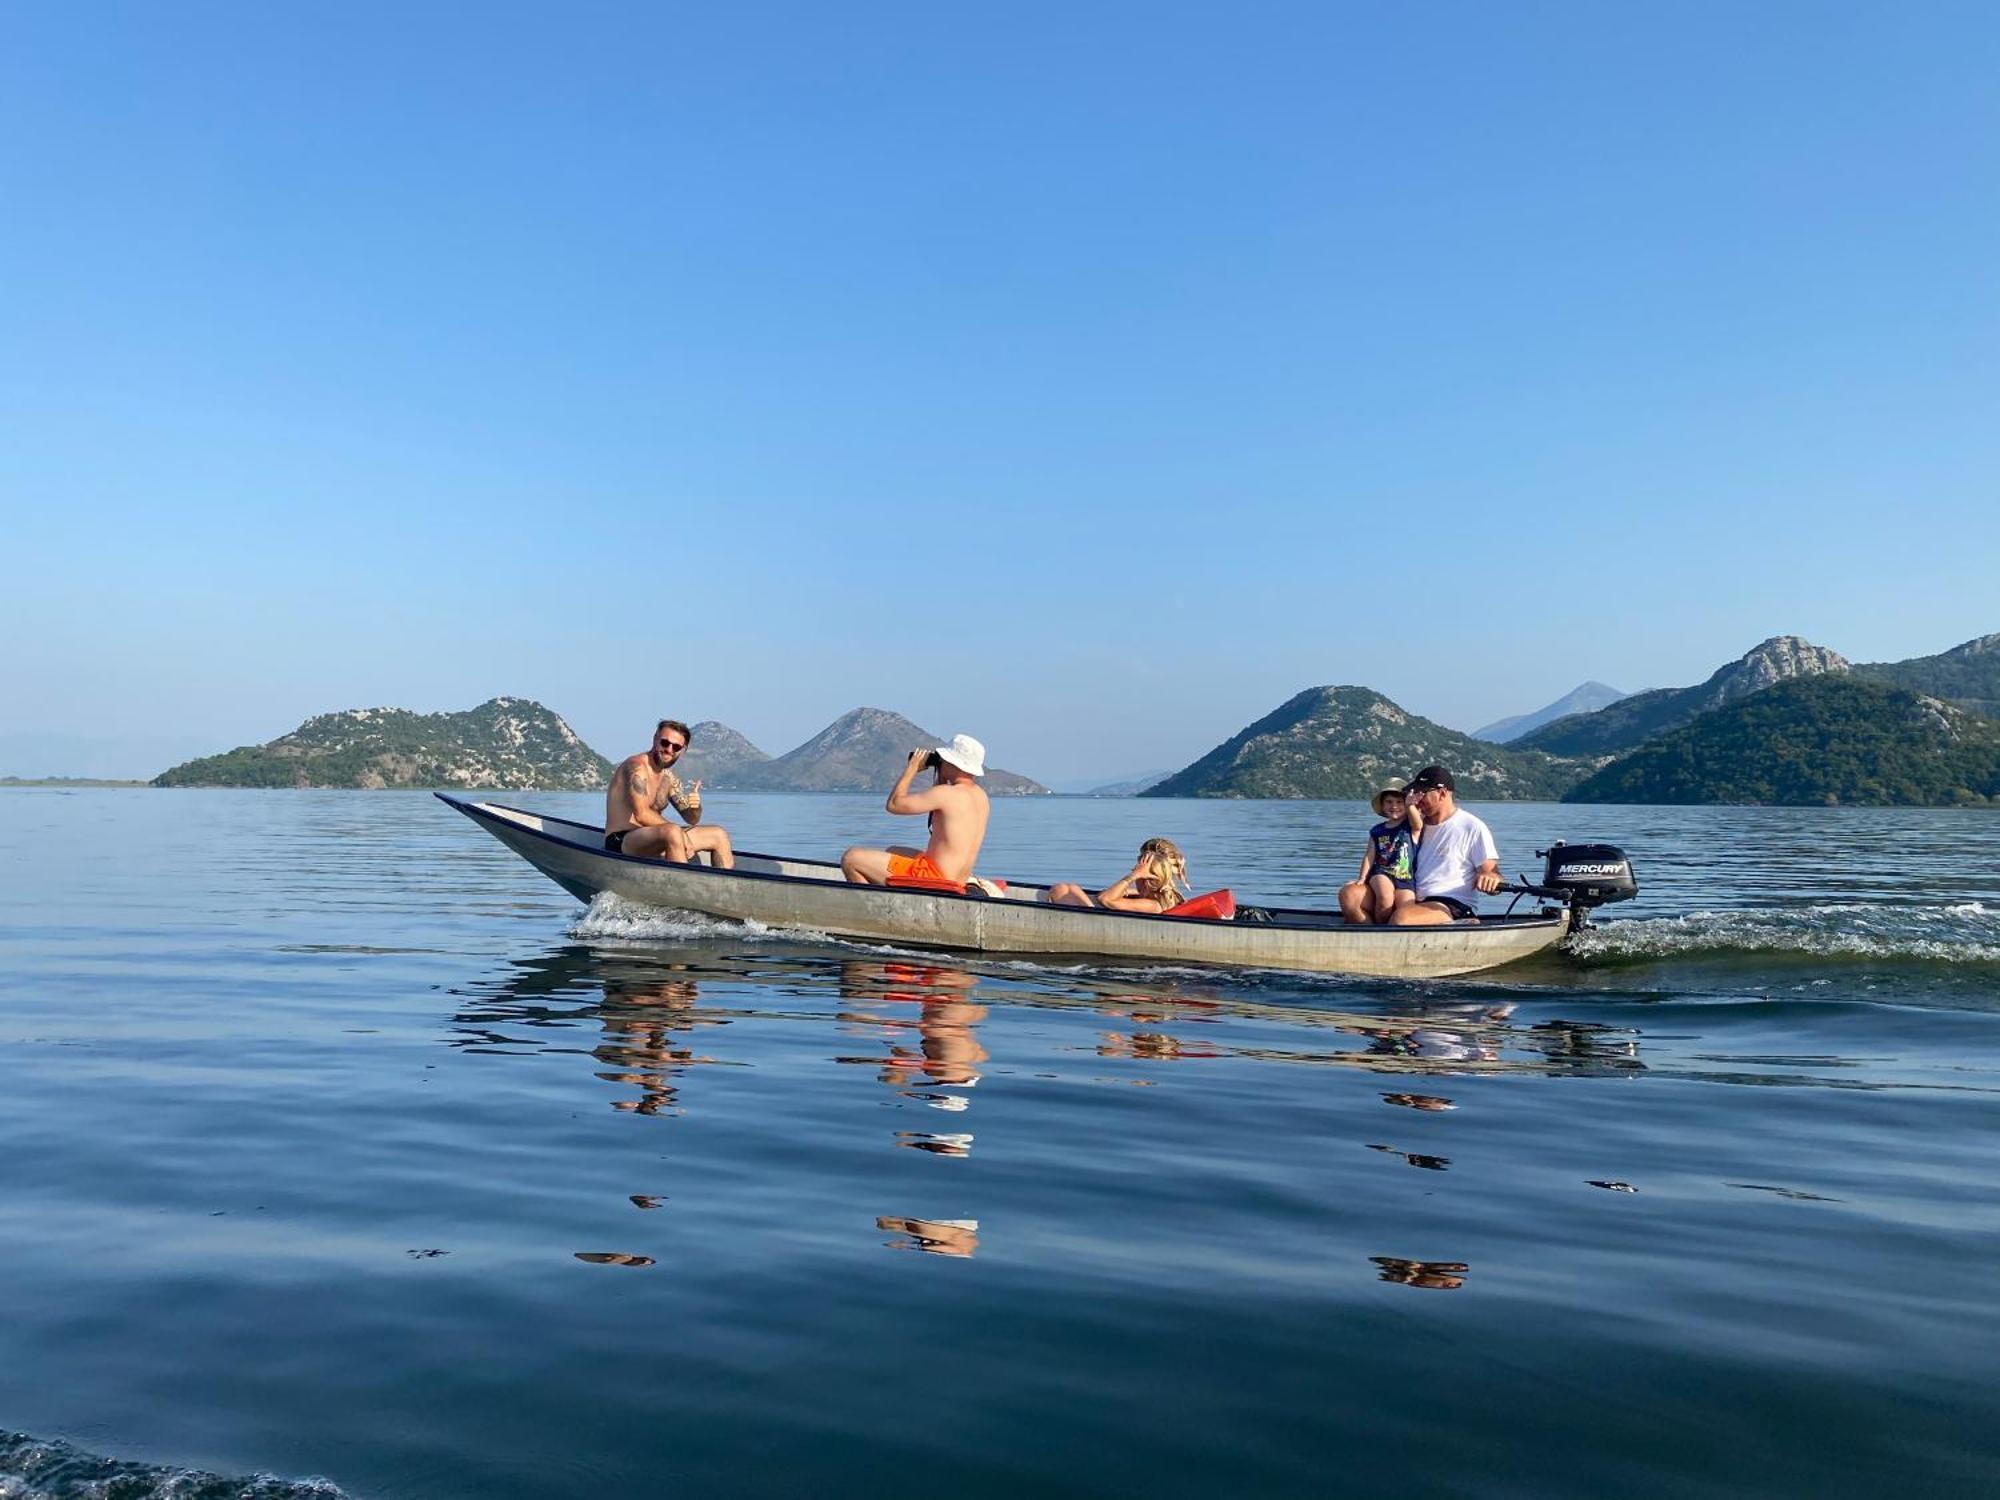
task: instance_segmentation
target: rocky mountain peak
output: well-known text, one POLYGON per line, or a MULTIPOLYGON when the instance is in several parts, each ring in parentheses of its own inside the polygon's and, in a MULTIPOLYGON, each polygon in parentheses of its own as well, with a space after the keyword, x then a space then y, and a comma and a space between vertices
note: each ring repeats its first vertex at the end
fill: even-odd
MULTIPOLYGON (((716 785, 743 790, 798 791, 880 791, 888 789, 912 749, 948 743, 948 736, 937 735, 895 712, 862 706, 842 714, 805 743, 779 757, 733 770, 716 785)), ((989 792, 1000 794, 1042 793, 1047 789, 1018 774, 991 766, 983 782, 989 792)))
POLYGON ((1770 637, 1710 678, 1712 704, 1719 704, 1763 690, 1780 681, 1798 677, 1850 672, 1852 664, 1837 652, 1813 644, 1793 634, 1770 637))
POLYGON ((691 747, 699 747, 718 753, 725 752, 732 755, 745 755, 756 760, 769 759, 768 755, 740 732, 720 721, 706 720, 693 725, 691 731, 691 747))
POLYGON ((911 721, 896 713, 864 706, 849 711, 839 716, 807 744, 828 749, 848 745, 871 744, 887 738, 899 738, 910 742, 910 749, 931 737, 911 721))
POLYGON ((690 747, 677 764, 679 774, 688 779, 699 779, 718 787, 726 785, 730 778, 769 761, 771 757, 737 730, 722 722, 710 720, 696 723, 691 728, 690 747))

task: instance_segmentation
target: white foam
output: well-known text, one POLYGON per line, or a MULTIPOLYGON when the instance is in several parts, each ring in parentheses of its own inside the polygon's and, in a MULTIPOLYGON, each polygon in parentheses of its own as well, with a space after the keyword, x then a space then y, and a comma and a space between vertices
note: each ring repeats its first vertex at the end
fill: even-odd
POLYGON ((786 936, 817 938, 818 934, 785 932, 751 920, 738 921, 678 910, 670 910, 630 901, 610 892, 600 892, 569 930, 568 936, 587 941, 692 941, 714 938, 757 941, 786 936))
POLYGON ((662 908, 628 900, 610 892, 600 892, 568 930, 568 936, 589 942, 688 942, 718 939, 755 942, 789 941, 830 946, 875 956, 939 961, 939 953, 841 938, 813 929, 770 925, 750 919, 729 919, 689 911, 662 908))
POLYGON ((1978 901, 1932 906, 1895 905, 1886 903, 1804 903, 1795 907, 1692 911, 1678 917, 1608 921, 1575 937, 1570 950, 1581 958, 1636 958, 1724 952, 1770 952, 1844 958, 1912 959, 1952 963, 2000 963, 2000 916, 1978 901))

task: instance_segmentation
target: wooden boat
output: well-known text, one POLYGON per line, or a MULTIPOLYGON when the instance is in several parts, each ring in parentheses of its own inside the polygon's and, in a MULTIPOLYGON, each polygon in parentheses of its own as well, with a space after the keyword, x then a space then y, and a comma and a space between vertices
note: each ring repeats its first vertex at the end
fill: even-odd
POLYGON ((1003 897, 854 885, 844 879, 837 863, 738 851, 735 870, 676 864, 605 850, 601 827, 441 793, 436 794, 578 899, 587 902, 603 891, 644 905, 853 939, 981 952, 1113 959, 1409 978, 1442 977, 1490 969, 1548 949, 1568 933, 1572 913, 1561 908, 1433 927, 1351 926, 1335 911, 1272 907, 1222 920, 1144 915, 1049 903, 1046 885, 1010 881, 1003 897))

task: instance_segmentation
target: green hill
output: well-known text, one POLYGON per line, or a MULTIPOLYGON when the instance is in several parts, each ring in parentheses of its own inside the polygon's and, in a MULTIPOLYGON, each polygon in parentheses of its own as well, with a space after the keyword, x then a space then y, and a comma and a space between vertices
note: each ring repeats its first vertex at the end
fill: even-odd
POLYGON ((1681 804, 1855 805, 1925 805, 1976 804, 2000 798, 2000 725, 1911 691, 1829 674, 1787 681, 1705 714, 1603 767, 1569 791, 1564 801, 1681 804))
POLYGON ((2000 718, 2000 632, 1975 639, 1940 654, 1890 663, 1856 664, 1855 676, 1946 700, 1963 709, 1989 717, 2000 718))
POLYGON ((1188 767, 1139 793, 1144 797, 1191 797, 1367 799, 1387 776, 1405 777, 1427 764, 1442 764, 1453 770, 1462 795, 1472 799, 1553 800, 1589 770, 1590 764, 1486 743, 1409 713, 1376 691, 1356 686, 1324 686, 1303 691, 1188 767))
POLYGON ((612 765, 582 742, 558 714, 531 700, 502 697, 460 713, 420 714, 396 708, 357 709, 315 716, 290 733, 264 745, 244 747, 177 766, 154 779, 159 787, 380 788, 388 787, 598 789, 606 785, 612 765))

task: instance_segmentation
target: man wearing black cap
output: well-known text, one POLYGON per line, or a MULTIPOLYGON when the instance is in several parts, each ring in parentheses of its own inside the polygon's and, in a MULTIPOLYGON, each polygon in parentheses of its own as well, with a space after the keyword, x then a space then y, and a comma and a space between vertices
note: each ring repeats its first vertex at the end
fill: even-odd
POLYGON ((1410 779, 1406 794, 1421 811, 1425 829, 1415 854, 1414 876, 1416 900, 1397 908, 1390 918, 1392 925, 1436 925, 1476 917, 1478 894, 1496 891, 1501 883, 1497 846, 1485 822, 1455 804, 1455 778, 1442 766, 1428 766, 1410 779))

